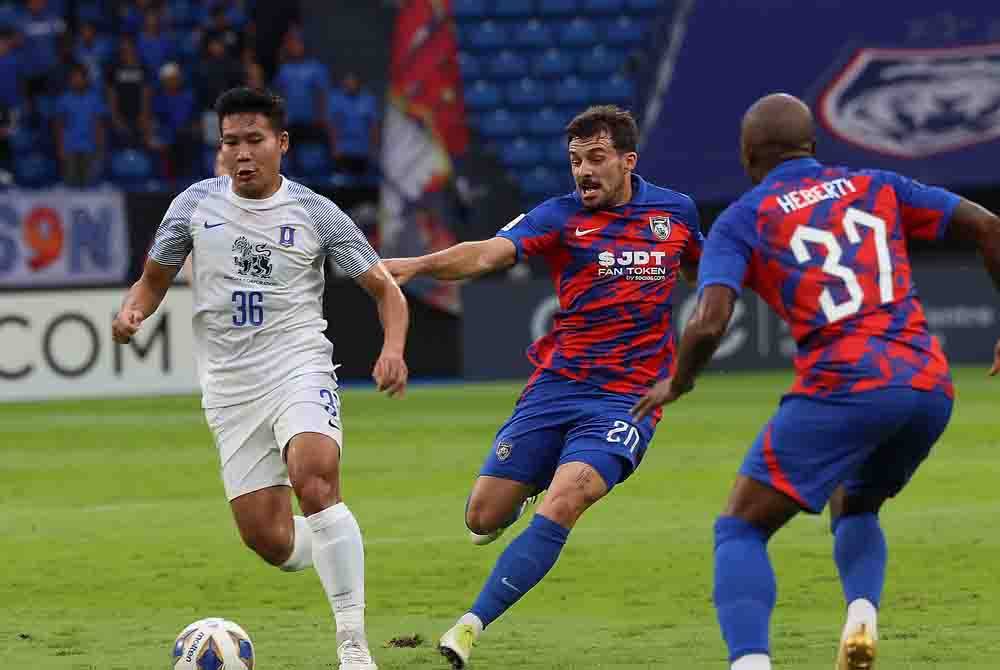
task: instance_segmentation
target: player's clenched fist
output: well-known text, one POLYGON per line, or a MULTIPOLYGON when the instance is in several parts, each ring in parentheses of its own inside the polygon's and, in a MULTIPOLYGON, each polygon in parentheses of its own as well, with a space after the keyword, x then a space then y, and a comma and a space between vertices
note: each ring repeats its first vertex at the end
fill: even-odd
POLYGON ((383 262, 387 270, 391 273, 397 284, 401 286, 408 282, 419 271, 417 259, 411 258, 395 258, 393 259, 384 259, 383 262))
POLYGON ((114 319, 112 325, 112 332, 113 338, 116 343, 123 344, 128 343, 139 328, 144 319, 143 313, 138 310, 128 310, 122 309, 114 319))
POLYGON ((994 362, 989 374, 992 376, 994 376, 1000 373, 1000 340, 999 338, 995 347, 994 358, 994 362))
POLYGON ((403 358, 399 355, 383 353, 376 363, 372 375, 378 391, 384 391, 391 397, 404 394, 408 378, 408 368, 403 358))

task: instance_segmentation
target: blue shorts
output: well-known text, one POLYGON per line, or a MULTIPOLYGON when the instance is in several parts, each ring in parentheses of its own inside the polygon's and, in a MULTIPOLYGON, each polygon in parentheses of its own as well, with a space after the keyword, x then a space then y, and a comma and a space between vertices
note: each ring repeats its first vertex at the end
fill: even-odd
POLYGON ((783 399, 777 412, 760 433, 741 466, 740 473, 786 494, 808 512, 820 513, 838 485, 844 484, 848 494, 893 497, 906 485, 945 429, 951 415, 953 400, 944 393, 902 388, 885 388, 831 399, 789 394, 783 399))
POLYGON ((628 412, 641 396, 609 392, 592 385, 571 379, 550 371, 542 371, 535 374, 516 404, 513 414, 499 430, 480 474, 514 480, 535 486, 540 490, 547 489, 559 465, 570 462, 584 462, 595 468, 601 475, 609 489, 628 478, 638 466, 653 436, 656 420, 650 416, 636 424, 628 412))

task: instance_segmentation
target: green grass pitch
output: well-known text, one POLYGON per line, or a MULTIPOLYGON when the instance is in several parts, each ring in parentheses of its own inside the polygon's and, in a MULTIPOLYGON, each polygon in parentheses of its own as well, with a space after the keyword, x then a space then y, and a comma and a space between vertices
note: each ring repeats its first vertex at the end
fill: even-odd
MULTIPOLYGON (((0 659, 4 668, 40 670, 166 670, 173 636, 192 620, 208 616, 232 617, 249 631, 257 647, 257 670, 328 670, 336 667, 331 617, 314 572, 287 575, 265 565, 241 545, 223 495, 214 448, 195 397, 0 405, 0 659)), ((473 668, 559 669, 564 668, 727 668, 711 602, 711 529, 743 453, 789 382, 789 375, 708 375, 693 394, 668 410, 640 472, 583 518, 549 578, 483 635, 472 660, 473 668)), ((444 668, 433 646, 438 636, 470 605, 500 549, 525 523, 494 545, 480 549, 467 542, 462 519, 465 498, 495 431, 513 406, 517 385, 414 386, 404 401, 391 401, 359 388, 343 391, 346 438, 343 491, 361 524, 367 547, 369 636, 381 669, 444 668), (385 648, 387 639, 416 633, 424 638, 417 648, 385 648)), ((951 426, 909 489, 882 514, 890 545, 890 567, 881 620, 880 670, 958 670, 1000 668, 1000 403, 1000 379, 989 380, 979 368, 957 371, 958 399, 951 426)), ((776 668, 832 668, 843 610, 826 517, 799 517, 770 544, 780 586, 772 634, 776 668)))

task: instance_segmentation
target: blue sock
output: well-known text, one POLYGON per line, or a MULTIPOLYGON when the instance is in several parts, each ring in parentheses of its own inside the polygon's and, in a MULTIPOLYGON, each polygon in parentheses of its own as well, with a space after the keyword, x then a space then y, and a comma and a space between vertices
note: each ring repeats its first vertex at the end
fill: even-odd
POLYGON ((737 517, 720 516, 715 523, 715 583, 713 596, 722 633, 728 646, 731 662, 748 654, 769 654, 769 622, 776 600, 776 585, 774 573, 769 560, 766 546, 769 538, 763 530, 737 517))
POLYGON ((834 558, 838 568, 846 601, 848 604, 860 598, 868 599, 877 609, 879 605, 885 578, 887 559, 887 544, 876 514, 859 514, 839 518, 832 523, 834 538, 834 558))
POLYGON ((484 628, 506 611, 543 578, 555 563, 569 535, 568 529, 536 513, 527 528, 501 553, 491 574, 470 611, 482 621, 484 628))

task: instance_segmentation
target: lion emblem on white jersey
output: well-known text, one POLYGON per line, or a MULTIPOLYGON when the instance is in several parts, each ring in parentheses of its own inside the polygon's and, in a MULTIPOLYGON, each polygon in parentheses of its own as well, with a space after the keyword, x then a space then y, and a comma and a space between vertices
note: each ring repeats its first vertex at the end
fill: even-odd
POLYGON ((233 244, 232 251, 237 252, 233 259, 238 275, 259 278, 269 278, 273 269, 270 260, 271 252, 266 243, 252 244, 244 236, 240 236, 233 244))

